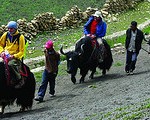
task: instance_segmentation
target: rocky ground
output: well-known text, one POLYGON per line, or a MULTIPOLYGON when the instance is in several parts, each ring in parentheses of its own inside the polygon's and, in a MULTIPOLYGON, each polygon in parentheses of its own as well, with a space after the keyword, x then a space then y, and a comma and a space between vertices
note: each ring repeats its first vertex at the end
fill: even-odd
MULTIPOLYGON (((146 99, 150 98, 150 55, 145 52, 142 49, 138 57, 137 66, 135 72, 134 70, 134 75, 128 75, 124 72, 125 54, 118 54, 113 55, 114 61, 113 65, 109 71, 108 71, 106 76, 101 76, 101 71, 97 70, 98 71, 94 79, 88 79, 88 74, 84 84, 79 84, 78 82, 74 85, 70 79, 70 75, 66 74, 65 76, 58 76, 56 83, 56 97, 49 97, 48 90, 43 102, 39 103, 35 101, 34 102, 32 110, 27 111, 22 113, 18 113, 19 107, 15 106, 6 107, 4 115, 0 116, 0 120, 82 120, 90 117, 90 120, 98 120, 102 115, 101 113, 112 111, 118 108, 139 103, 146 99)), ((143 48, 147 49, 148 45, 144 44, 143 48)), ((40 83, 37 83, 37 89, 38 89, 40 83)), ((146 118, 150 117, 150 114, 147 114, 146 118)), ((79 73, 76 78, 79 79, 79 73)))

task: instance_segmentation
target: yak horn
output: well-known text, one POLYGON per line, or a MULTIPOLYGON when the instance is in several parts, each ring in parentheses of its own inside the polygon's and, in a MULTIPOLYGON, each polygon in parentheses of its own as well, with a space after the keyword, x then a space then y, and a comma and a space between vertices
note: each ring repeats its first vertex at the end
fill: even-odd
POLYGON ((60 49, 60 53, 64 55, 68 54, 66 53, 64 53, 63 49, 63 45, 60 49))
POLYGON ((81 47, 81 53, 84 53, 84 49, 83 48, 84 44, 82 44, 81 47))

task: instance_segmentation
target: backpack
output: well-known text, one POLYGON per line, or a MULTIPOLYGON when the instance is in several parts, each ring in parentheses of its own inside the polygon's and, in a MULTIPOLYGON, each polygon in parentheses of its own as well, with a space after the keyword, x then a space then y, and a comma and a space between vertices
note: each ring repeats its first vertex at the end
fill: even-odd
MULTIPOLYGON (((29 43, 28 42, 27 37, 25 37, 25 43, 24 54, 22 59, 22 61, 24 57, 25 59, 26 55, 27 49, 29 43)), ((16 36, 15 34, 15 40, 16 38, 19 46, 19 39, 21 35, 19 32, 16 36)), ((6 42, 8 37, 8 33, 7 31, 6 38, 6 42)))

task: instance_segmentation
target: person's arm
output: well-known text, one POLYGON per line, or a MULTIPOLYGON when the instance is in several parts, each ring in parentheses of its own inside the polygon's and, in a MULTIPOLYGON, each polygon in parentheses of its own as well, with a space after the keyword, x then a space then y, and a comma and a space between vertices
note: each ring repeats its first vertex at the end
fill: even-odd
POLYGON ((90 34, 90 24, 93 19, 93 16, 89 18, 89 19, 84 26, 84 31, 83 29, 84 35, 86 35, 90 34))
POLYGON ((15 57, 13 58, 21 59, 24 55, 25 41, 25 39, 23 35, 21 35, 19 39, 19 52, 13 55, 15 57))
POLYGON ((59 65, 61 61, 60 60, 60 54, 58 52, 58 65, 59 65))
POLYGON ((103 22, 101 27, 102 27, 100 32, 98 33, 97 37, 101 38, 105 36, 106 35, 107 25, 105 22, 103 22))
POLYGON ((7 32, 6 32, 1 36, 0 41, 0 55, 4 50, 4 48, 6 44, 6 36, 7 32))
POLYGON ((128 29, 126 32, 126 33, 125 46, 126 49, 128 49, 129 41, 130 37, 130 33, 131 29, 128 29))
POLYGON ((145 39, 144 34, 141 30, 141 39, 140 43, 141 45, 144 39, 145 39))

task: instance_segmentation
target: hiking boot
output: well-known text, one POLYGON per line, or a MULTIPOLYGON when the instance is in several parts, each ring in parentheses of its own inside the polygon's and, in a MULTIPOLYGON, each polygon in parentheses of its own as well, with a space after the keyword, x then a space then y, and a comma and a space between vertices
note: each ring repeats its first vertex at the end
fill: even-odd
POLYGON ((42 102, 43 101, 43 97, 39 96, 37 96, 33 99, 36 101, 42 102))
POLYGON ((54 94, 50 94, 50 97, 55 97, 55 95, 54 94))

